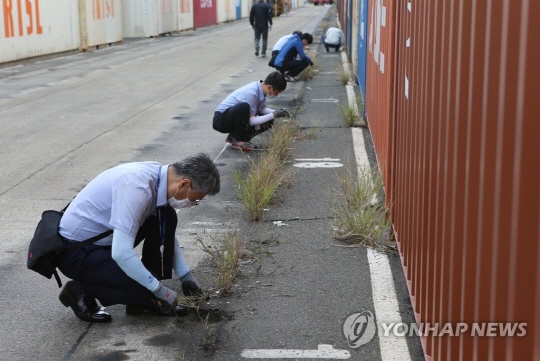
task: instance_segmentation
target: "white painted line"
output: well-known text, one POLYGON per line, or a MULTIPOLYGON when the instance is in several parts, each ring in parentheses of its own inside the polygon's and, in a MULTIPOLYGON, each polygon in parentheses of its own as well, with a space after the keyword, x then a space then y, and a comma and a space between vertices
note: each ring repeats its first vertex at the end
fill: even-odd
POLYGON ((351 356, 349 351, 345 350, 336 350, 330 345, 323 344, 319 345, 317 350, 306 350, 284 349, 255 349, 249 350, 249 349, 242 351, 241 355, 243 358, 264 359, 286 359, 290 358, 301 359, 349 359, 351 356))
MULTIPOLYGON (((367 249, 367 255, 370 269, 373 300, 377 322, 402 322, 399 310, 393 279, 388 258, 384 253, 371 249, 367 249)), ((391 333, 385 336, 383 327, 378 327, 378 332, 382 361, 391 360, 410 361, 411 359, 405 337, 398 337, 391 333)))
POLYGON ((334 162, 299 162, 301 163, 297 163, 293 164, 293 167, 302 168, 333 168, 342 167, 343 165, 342 163, 334 162))
POLYGON ((226 224, 222 222, 216 223, 218 222, 207 222, 201 221, 203 222, 192 222, 193 225, 213 226, 223 226, 226 224))
MULTIPOLYGON (((357 175, 364 175, 369 178, 372 173, 368 172, 370 168, 369 158, 368 158, 364 141, 362 130, 359 128, 351 128, 352 132, 353 143, 353 147, 355 154, 356 161, 357 167, 357 175)), ((378 202, 377 194, 374 194, 370 202, 372 206, 376 205, 378 202)), ((369 180, 372 182, 372 179, 369 180)))
POLYGON ((349 104, 349 105, 353 110, 355 115, 359 117, 359 113, 357 105, 356 95, 354 91, 354 87, 351 85, 346 85, 347 96, 349 104))
POLYGON ((339 162, 340 160, 341 159, 325 158, 305 158, 303 159, 295 159, 295 161, 302 162, 302 161, 315 162, 320 161, 325 162, 330 161, 339 162))
POLYGON ((327 99, 312 99, 311 102, 328 103, 339 103, 339 99, 329 98, 327 99))
POLYGON ((351 128, 352 134, 353 146, 356 158, 358 174, 362 174, 363 168, 369 168, 370 166, 369 159, 367 155, 366 149, 363 136, 362 129, 353 127, 351 128))

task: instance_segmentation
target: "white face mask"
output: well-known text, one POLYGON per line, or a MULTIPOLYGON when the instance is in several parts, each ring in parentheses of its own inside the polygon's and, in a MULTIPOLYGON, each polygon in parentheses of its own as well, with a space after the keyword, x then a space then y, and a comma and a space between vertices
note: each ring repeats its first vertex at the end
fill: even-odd
POLYGON ((188 208, 190 208, 196 205, 198 205, 199 201, 190 201, 188 197, 189 195, 189 188, 188 190, 188 194, 185 199, 179 200, 178 201, 175 197, 177 192, 178 192, 178 188, 174 196, 168 199, 168 201, 169 205, 175 209, 188 208))

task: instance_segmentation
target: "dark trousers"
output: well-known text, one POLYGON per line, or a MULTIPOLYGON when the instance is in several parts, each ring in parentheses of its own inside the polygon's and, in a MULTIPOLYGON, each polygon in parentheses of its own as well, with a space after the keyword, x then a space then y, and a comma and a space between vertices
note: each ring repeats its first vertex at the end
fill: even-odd
POLYGON ((334 48, 336 52, 338 52, 341 45, 342 44, 329 44, 325 42, 326 38, 326 35, 322 35, 321 40, 321 41, 325 47, 326 51, 329 52, 329 48, 334 48))
POLYGON ((259 50, 260 46, 259 46, 261 37, 262 35, 262 43, 261 54, 266 54, 267 45, 268 33, 268 28, 264 29, 258 28, 260 27, 255 26, 254 31, 254 39, 255 47, 257 51, 259 50))
MULTIPOLYGON (((108 306, 116 304, 134 304, 141 305, 148 304, 153 296, 152 292, 128 276, 111 257, 111 246, 90 245, 83 247, 66 251, 61 257, 58 268, 67 277, 75 281, 70 283, 72 290, 77 293, 81 293, 98 299, 103 306, 108 306)), ((172 269, 174 253, 174 239, 177 222, 176 213, 172 207, 168 206, 161 209, 165 220, 165 238, 163 264, 162 264, 160 248, 161 242, 158 218, 154 216, 150 216, 139 229, 135 241, 135 247, 143 241, 142 261, 146 268, 159 280, 172 278, 172 269)))
POLYGON ((281 67, 277 67, 275 68, 284 73, 285 73, 286 71, 289 76, 294 77, 301 73, 310 63, 306 60, 284 60, 281 67))
POLYGON ((233 138, 238 141, 250 141, 255 136, 273 127, 274 119, 266 123, 262 124, 258 130, 254 127, 249 125, 250 111, 249 103, 243 102, 235 105, 222 112, 215 112, 213 120, 213 129, 222 133, 230 133, 233 138))

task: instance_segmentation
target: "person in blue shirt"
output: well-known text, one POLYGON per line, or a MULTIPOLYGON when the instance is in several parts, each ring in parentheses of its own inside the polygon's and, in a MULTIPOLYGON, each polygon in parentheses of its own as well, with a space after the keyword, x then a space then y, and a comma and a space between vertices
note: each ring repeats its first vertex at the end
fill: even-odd
POLYGON ((288 117, 289 113, 283 109, 275 111, 266 106, 266 97, 272 97, 276 96, 286 89, 287 83, 283 74, 277 72, 273 72, 268 75, 264 81, 261 80, 250 83, 236 90, 227 97, 217 108, 214 114, 213 123, 213 129, 222 133, 229 133, 225 142, 231 143, 233 149, 245 151, 250 151, 254 148, 250 141, 253 137, 267 130, 271 129, 274 123, 274 119, 282 117, 288 117))
POLYGON ((308 33, 303 33, 300 37, 298 34, 292 35, 279 52, 274 61, 274 67, 282 73, 287 73, 285 77, 287 81, 296 81, 298 75, 308 66, 313 64, 312 60, 304 53, 304 46, 308 46, 312 43, 313 39, 312 35, 308 33), (301 58, 296 60, 297 55, 301 58))
POLYGON ((60 222, 59 234, 69 242, 77 243, 112 229, 112 234, 90 245, 64 251, 59 258, 59 270, 71 280, 66 283, 59 296, 60 301, 65 307, 70 307, 77 317, 84 321, 101 323, 110 322, 112 318, 95 300, 99 300, 102 306, 121 304, 126 305, 126 313, 134 315, 149 312, 165 316, 174 316, 187 311, 176 305, 177 293, 162 283, 163 279, 171 279, 173 270, 182 283, 182 290, 185 295, 202 295, 200 287, 183 257, 181 248, 175 236, 177 221, 176 209, 191 207, 206 196, 218 193, 220 189, 220 176, 215 164, 206 154, 200 153, 188 157, 176 163, 163 165, 157 162, 138 162, 119 165, 103 172, 85 186, 69 204, 60 222), (134 249, 139 243, 143 243, 141 258, 134 249))

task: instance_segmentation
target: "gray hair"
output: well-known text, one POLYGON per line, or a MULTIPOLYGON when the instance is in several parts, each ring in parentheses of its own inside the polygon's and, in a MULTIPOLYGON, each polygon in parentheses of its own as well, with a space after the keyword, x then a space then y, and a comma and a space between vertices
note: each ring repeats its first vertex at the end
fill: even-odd
POLYGON ((220 175, 216 166, 206 153, 197 153, 171 165, 172 168, 177 176, 182 176, 192 180, 192 187, 194 191, 201 192, 210 195, 214 195, 220 192, 220 175))

